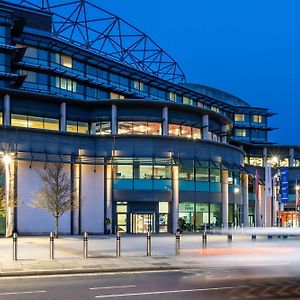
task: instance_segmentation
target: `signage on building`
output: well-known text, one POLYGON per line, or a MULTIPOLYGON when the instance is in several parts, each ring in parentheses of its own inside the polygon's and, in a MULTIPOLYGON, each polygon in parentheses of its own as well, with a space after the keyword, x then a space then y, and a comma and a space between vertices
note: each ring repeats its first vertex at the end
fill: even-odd
POLYGON ((272 197, 272 170, 270 165, 267 165, 265 169, 265 196, 268 197, 272 197))
POLYGON ((287 204, 288 202, 289 190, 288 173, 288 169, 287 167, 284 167, 280 168, 280 183, 281 199, 281 203, 283 204, 287 204))

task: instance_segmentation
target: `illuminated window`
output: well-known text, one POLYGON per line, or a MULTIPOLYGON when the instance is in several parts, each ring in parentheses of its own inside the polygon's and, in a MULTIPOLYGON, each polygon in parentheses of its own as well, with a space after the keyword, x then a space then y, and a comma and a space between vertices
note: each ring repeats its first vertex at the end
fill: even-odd
POLYGON ((56 63, 68 68, 72 68, 73 66, 73 61, 71 56, 65 55, 64 54, 56 53, 55 55, 55 59, 56 63))
POLYGON ((63 77, 56 77, 56 87, 58 88, 72 92, 76 92, 77 90, 77 85, 76 81, 74 81, 70 79, 63 77))
POLYGON ((219 111, 220 111, 218 107, 214 106, 211 106, 211 110, 216 112, 219 113, 219 111))
POLYGON ((169 100, 175 102, 176 101, 176 97, 177 97, 176 93, 172 92, 169 92, 169 100))
POLYGON ((47 118, 32 116, 22 115, 16 114, 12 114, 11 117, 11 125, 13 126, 31 128, 39 129, 52 130, 58 131, 59 129, 59 120, 57 119, 47 118))
POLYGON ((181 136, 181 132, 180 125, 174 124, 169 124, 169 135, 172 136, 181 136))
POLYGON ((91 125, 91 134, 102 135, 110 135, 111 133, 111 122, 109 121, 99 121, 97 122, 93 122, 91 125))
POLYGON ((193 105, 193 99, 189 98, 190 97, 185 97, 184 95, 183 100, 183 104, 193 105))
POLYGON ((3 114, 4 113, 0 112, 0 125, 3 125, 3 114))
POLYGON ((249 159, 249 163, 250 165, 259 166, 263 166, 263 158, 261 157, 251 157, 250 155, 249 159))
POLYGON ((197 106, 203 108, 204 106, 204 104, 203 103, 198 101, 197 104, 197 106))
POLYGON ((153 122, 135 122, 125 121, 123 122, 118 122, 118 134, 135 134, 156 135, 161 135, 162 132, 161 127, 161 123, 153 122))
POLYGON ((190 126, 175 124, 169 124, 169 135, 172 136, 180 136, 184 137, 197 139, 201 139, 202 137, 201 129, 197 128, 194 128, 190 126))
POLYGON ((234 121, 237 122, 244 122, 245 120, 245 115, 243 114, 235 114, 234 117, 234 121))
POLYGON ((82 133, 87 134, 89 132, 88 123, 84 122, 72 121, 67 121, 67 131, 69 132, 82 133))
POLYGON ((110 95, 110 99, 124 99, 126 98, 122 95, 117 93, 111 92, 110 95))
POLYGON ((134 85, 134 89, 141 91, 144 91, 144 83, 140 81, 136 80, 134 80, 134 84, 132 85, 134 85))
POLYGON ((240 137, 246 137, 247 135, 246 129, 235 129, 235 136, 240 137))
POLYGON ((256 123, 262 123, 262 116, 260 115, 253 115, 253 122, 256 123))

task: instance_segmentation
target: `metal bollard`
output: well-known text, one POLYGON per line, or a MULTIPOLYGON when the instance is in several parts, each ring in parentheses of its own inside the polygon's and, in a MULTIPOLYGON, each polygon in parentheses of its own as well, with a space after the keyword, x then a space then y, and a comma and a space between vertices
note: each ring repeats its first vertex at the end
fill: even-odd
POLYGON ((84 232, 83 239, 83 256, 84 258, 88 258, 88 233, 86 232, 84 232))
POLYGON ((252 235, 252 240, 256 240, 256 235, 252 235))
POLYGON ((202 236, 202 247, 205 248, 207 247, 207 235, 206 231, 203 231, 202 236))
POLYGON ((274 237, 272 235, 268 235, 268 239, 272 239, 274 237))
POLYGON ((52 231, 50 234, 50 259, 54 259, 54 235, 52 231))
POLYGON ((228 242, 232 242, 232 234, 230 234, 227 236, 228 240, 227 238, 228 242))
POLYGON ((147 256, 151 256, 151 235, 150 231, 148 231, 147 236, 147 256))
POLYGON ((121 241, 120 234, 121 233, 117 232, 116 237, 116 256, 118 259, 121 255, 121 241))
POLYGON ((176 255, 180 255, 180 233, 178 230, 175 235, 176 239, 175 247, 176 251, 176 255))
POLYGON ((17 259, 17 240, 18 236, 17 238, 17 233, 13 233, 13 260, 16 261, 17 259))

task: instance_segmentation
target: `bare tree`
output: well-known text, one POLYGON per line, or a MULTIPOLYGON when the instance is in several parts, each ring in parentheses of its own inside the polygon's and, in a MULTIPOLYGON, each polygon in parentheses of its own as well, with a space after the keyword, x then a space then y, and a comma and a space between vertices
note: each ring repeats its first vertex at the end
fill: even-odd
POLYGON ((71 179, 69 175, 63 169, 63 164, 55 164, 50 167, 47 167, 43 172, 39 172, 39 175, 42 182, 42 188, 38 192, 34 192, 33 194, 35 198, 30 205, 33 207, 42 209, 50 213, 54 218, 54 231, 55 237, 58 237, 58 233, 59 219, 63 214, 73 209, 79 208, 75 193, 73 193, 71 186, 71 179))

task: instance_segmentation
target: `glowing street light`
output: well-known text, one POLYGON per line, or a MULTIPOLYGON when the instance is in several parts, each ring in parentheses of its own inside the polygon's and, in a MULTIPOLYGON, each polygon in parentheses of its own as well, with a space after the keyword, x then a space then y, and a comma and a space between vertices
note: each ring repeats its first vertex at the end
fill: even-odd
POLYGON ((5 154, 2 159, 3 163, 4 161, 5 166, 9 166, 12 160, 12 156, 9 154, 5 154))
POLYGON ((238 194, 240 192, 240 188, 236 187, 234 189, 234 194, 238 194))

